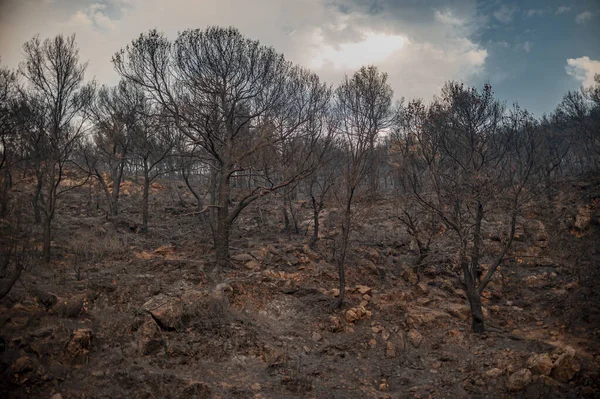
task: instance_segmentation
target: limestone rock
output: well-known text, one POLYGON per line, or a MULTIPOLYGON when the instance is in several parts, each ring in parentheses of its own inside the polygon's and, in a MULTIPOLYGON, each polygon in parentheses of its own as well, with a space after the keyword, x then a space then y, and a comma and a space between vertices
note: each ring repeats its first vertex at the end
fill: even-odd
POLYGON ((73 332, 71 337, 65 348, 65 355, 72 363, 79 364, 83 364, 87 359, 90 349, 91 351, 93 333, 91 329, 87 328, 81 328, 83 329, 78 329, 73 332))
POLYGON ((515 392, 520 391, 526 388, 532 381, 532 373, 527 369, 521 369, 510 376, 508 380, 508 387, 511 392, 515 392))
POLYGON ((421 344, 423 340, 423 338, 421 334, 415 329, 411 329, 408 333, 407 336, 410 343, 416 348, 418 348, 421 344))
POLYGON ((396 348, 395 344, 390 341, 388 341, 386 345, 386 349, 385 356, 387 358, 396 358, 397 354, 396 352, 396 348))
POLYGON ((147 316, 138 331, 138 345, 137 345, 139 353, 143 356, 152 354, 162 347, 164 343, 159 328, 154 320, 149 316, 147 316))
POLYGON ((563 383, 567 383, 574 377, 576 373, 580 371, 580 365, 578 361, 569 353, 565 353, 558 358, 554 363, 551 373, 551 377, 558 381, 563 383))
POLYGON ((174 330, 182 326, 182 319, 184 312, 184 303, 178 298, 174 298, 161 294, 160 294, 148 300, 143 306, 143 309, 150 313, 162 329, 169 330, 174 330))
POLYGON ((538 375, 542 375, 549 376, 553 367, 553 362, 548 354, 544 353, 545 354, 537 354, 530 357, 527 361, 527 367, 531 370, 533 374, 538 375))
POLYGON ((412 285, 414 285, 418 282, 418 278, 416 274, 410 268, 406 268, 402 273, 401 277, 407 282, 412 285))
POLYGON ((503 372, 501 369, 497 368, 493 368, 488 370, 484 373, 485 377, 492 379, 496 379, 502 376, 503 372))
POLYGON ((362 285, 358 285, 357 284, 356 289, 361 295, 370 295, 372 291, 372 290, 370 287, 362 285))

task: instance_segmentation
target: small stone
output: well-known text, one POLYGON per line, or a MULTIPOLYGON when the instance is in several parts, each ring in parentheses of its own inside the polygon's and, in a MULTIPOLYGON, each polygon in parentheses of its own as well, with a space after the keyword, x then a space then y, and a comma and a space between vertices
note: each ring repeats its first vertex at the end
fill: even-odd
POLYGON ((257 382, 251 385, 251 389, 254 391, 260 391, 262 388, 261 384, 257 382))
POLYGON ((49 398, 51 399, 61 399, 63 398, 61 394, 60 393, 56 393, 49 398))
POLYGON ((356 309, 348 309, 345 314, 345 318, 348 323, 353 323, 359 319, 360 317, 355 310, 356 309))
POLYGON ((386 350, 385 354, 386 358, 395 358, 397 354, 396 353, 396 346, 391 342, 387 342, 386 346, 386 350))
POLYGON ((416 274, 410 268, 406 268, 403 272, 401 276, 405 281, 412 285, 414 285, 418 282, 418 278, 416 274))
POLYGON ((313 340, 316 341, 321 341, 323 338, 321 334, 317 332, 313 332, 312 337, 313 340))
POLYGON ((385 342, 386 341, 388 340, 390 336, 390 332, 388 330, 384 329, 382 332, 382 338, 385 342))
POLYGON ((356 289, 361 295, 370 295, 372 291, 372 290, 370 287, 362 285, 358 285, 357 284, 356 289))
POLYGON ((416 287, 417 288, 417 292, 422 295, 427 295, 429 292, 429 290, 426 283, 420 282, 422 283, 418 283, 416 287))
POLYGON ((508 387, 511 392, 515 392, 520 391, 526 388, 532 381, 532 376, 531 372, 527 369, 522 369, 510 375, 508 382, 508 387))
POLYGON ((410 343, 416 348, 417 348, 421 345, 423 338, 421 334, 415 329, 411 329, 408 333, 407 336, 410 343))
POLYGON ((497 368, 493 368, 488 370, 484 373, 486 377, 491 379, 495 379, 499 377, 503 374, 503 371, 501 369, 497 368))

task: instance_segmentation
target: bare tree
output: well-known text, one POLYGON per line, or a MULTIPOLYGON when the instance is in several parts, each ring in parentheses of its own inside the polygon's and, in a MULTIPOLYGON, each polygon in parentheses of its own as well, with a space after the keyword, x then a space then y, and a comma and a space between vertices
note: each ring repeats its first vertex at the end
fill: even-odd
POLYGON ((121 183, 124 177, 125 167, 129 156, 130 146, 129 130, 136 122, 136 104, 129 101, 130 93, 133 89, 127 82, 121 81, 116 87, 109 88, 105 86, 101 87, 96 96, 93 105, 90 109, 90 113, 93 123, 94 162, 90 165, 95 176, 102 187, 109 207, 108 214, 114 216, 118 214, 118 203, 121 183), (105 179, 104 174, 107 168, 109 181, 105 179))
MULTIPOLYGON (((74 35, 66 38, 60 34, 52 39, 47 39, 42 43, 37 35, 24 45, 25 60, 21 63, 19 72, 26 80, 26 94, 29 111, 37 129, 33 143, 37 168, 37 183, 36 196, 43 195, 44 207, 43 234, 43 256, 46 261, 50 261, 51 227, 58 205, 60 196, 77 185, 61 186, 68 166, 72 162, 71 155, 74 148, 87 126, 82 111, 90 104, 93 94, 93 85, 82 85, 87 64, 79 64, 79 54, 74 35)), ((37 197, 35 201, 37 211, 37 197)))
POLYGON ((336 306, 341 307, 344 300, 346 259, 348 251, 349 239, 354 212, 353 206, 357 196, 359 187, 371 170, 372 162, 371 155, 373 147, 378 135, 390 126, 392 120, 391 107, 393 92, 387 81, 387 74, 380 72, 375 66, 368 66, 360 69, 350 77, 346 76, 335 92, 335 108, 339 119, 338 126, 339 141, 344 153, 343 171, 335 194, 342 212, 341 234, 339 238, 339 251, 336 251, 336 261, 338 269, 340 295, 336 306))
POLYGON ((309 170, 295 170, 293 175, 272 174, 274 167, 270 164, 257 166, 251 162, 258 153, 270 148, 273 155, 281 155, 281 143, 307 133, 302 128, 309 115, 326 106, 330 90, 313 74, 293 66, 271 48, 244 37, 236 29, 212 27, 205 30, 188 30, 181 33, 173 44, 155 30, 143 35, 113 57, 114 66, 122 76, 144 88, 155 102, 161 106, 177 128, 194 145, 198 145, 210 158, 209 164, 212 169, 212 197, 209 205, 212 223, 217 266, 225 267, 229 266, 229 240, 231 227, 241 211, 257 198, 291 184, 309 170), (253 173, 255 185, 240 194, 237 202, 232 203, 232 178, 249 170, 253 173))
POLYGON ((414 199, 425 209, 435 213, 455 235, 458 249, 458 262, 461 267, 472 316, 472 330, 478 334, 485 330, 480 297, 499 265, 503 263, 514 238, 517 217, 530 192, 526 189, 537 166, 538 130, 529 114, 516 106, 505 120, 503 108, 494 98, 491 86, 486 84, 481 92, 452 82, 444 87, 441 98, 428 108, 426 123, 411 132, 415 153, 406 159, 405 177, 414 199), (502 210, 507 219, 508 233, 497 254, 490 261, 490 266, 483 277, 480 266, 483 256, 482 223, 492 209, 502 210))
POLYGON ((9 192, 12 185, 12 167, 19 159, 16 149, 18 145, 18 91, 16 75, 12 71, 0 66, 0 217, 4 216, 8 213, 10 199, 9 192))

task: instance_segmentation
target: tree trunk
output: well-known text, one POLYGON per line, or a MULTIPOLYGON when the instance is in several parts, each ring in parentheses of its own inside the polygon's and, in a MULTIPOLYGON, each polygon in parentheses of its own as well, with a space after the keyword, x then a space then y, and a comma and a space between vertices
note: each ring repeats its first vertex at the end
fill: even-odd
POLYGON ((51 255, 51 224, 52 220, 50 216, 47 215, 44 221, 43 238, 43 259, 45 263, 49 263, 51 255))
POLYGON ((35 222, 40 224, 42 220, 41 216, 40 205, 40 198, 42 194, 42 186, 43 180, 39 173, 38 173, 36 177, 37 177, 37 181, 33 197, 33 203, 35 222))
POLYGON ((476 285, 475 277, 472 269, 470 268, 468 260, 463 254, 461 257, 461 266, 463 270, 467 296, 470 307, 472 319, 472 331, 475 333, 483 333, 485 330, 484 319, 483 315, 480 295, 476 285))
POLYGON ((232 222, 229 216, 230 184, 229 172, 233 166, 230 165, 222 165, 219 171, 219 180, 217 190, 217 204, 218 202, 216 230, 214 234, 214 244, 216 255, 216 265, 220 268, 229 268, 230 264, 229 241, 232 222))
MULTIPOLYGON (((150 180, 149 175, 148 164, 147 160, 144 160, 144 181, 143 185, 142 218, 142 232, 147 232, 148 230, 149 192, 150 180)), ((114 186, 113 189, 114 191, 114 186)))
POLYGON ((120 186, 124 172, 124 162, 120 162, 119 166, 115 172, 117 172, 113 176, 113 181, 112 194, 110 199, 111 203, 111 207, 112 216, 118 216, 118 201, 120 193, 120 186))
POLYGON ((313 236, 311 240, 311 244, 310 246, 314 248, 315 245, 318 240, 319 234, 319 216, 321 208, 319 204, 317 202, 314 196, 311 193, 311 198, 313 210, 313 217, 314 223, 313 236))

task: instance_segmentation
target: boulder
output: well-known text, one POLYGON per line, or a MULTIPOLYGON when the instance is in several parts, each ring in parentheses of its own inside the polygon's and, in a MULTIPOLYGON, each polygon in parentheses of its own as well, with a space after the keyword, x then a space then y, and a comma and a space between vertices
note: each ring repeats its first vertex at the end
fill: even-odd
POLYGON ((87 328, 81 328, 83 329, 78 329, 73 332, 65 348, 65 355, 70 362, 74 364, 82 364, 86 362, 90 351, 91 350, 93 333, 91 329, 87 328))
POLYGON ((142 325, 138 330, 138 342, 137 347, 140 354, 144 356, 153 354, 164 345, 164 341, 161 335, 160 330, 156 323, 151 316, 147 315, 142 325))
POLYGON ((547 376, 551 373, 553 366, 553 362, 551 358, 548 354, 544 353, 545 354, 536 354, 530 357, 527 361, 527 365, 528 369, 532 371, 533 374, 538 375, 543 375, 547 376))
POLYGON ((184 305, 182 299, 167 296, 162 294, 160 294, 148 300, 143 306, 143 309, 151 314, 161 328, 165 330, 174 330, 182 326, 184 311, 184 305))
POLYGON ((532 381, 532 373, 527 369, 522 369, 509 376, 508 382, 508 387, 511 392, 515 392, 520 391, 526 388, 532 381))
POLYGON ((576 373, 580 371, 580 364, 571 353, 565 353, 558 358, 554 363, 551 373, 551 377, 556 380, 563 383, 567 383, 574 377, 576 373))

